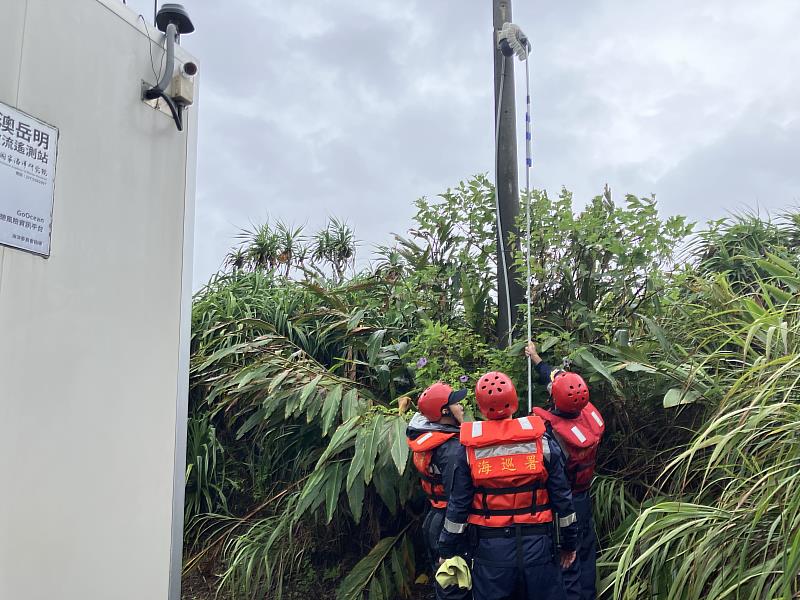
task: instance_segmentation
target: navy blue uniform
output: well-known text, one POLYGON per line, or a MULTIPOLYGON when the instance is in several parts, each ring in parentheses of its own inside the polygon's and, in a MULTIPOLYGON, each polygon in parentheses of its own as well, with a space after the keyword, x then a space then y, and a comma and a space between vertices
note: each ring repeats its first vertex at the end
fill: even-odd
MULTIPOLYGON (((456 433, 456 436, 446 441, 440 446, 433 450, 431 462, 437 472, 441 474, 443 483, 446 493, 452 488, 454 466, 463 450, 458 437, 459 427, 430 422, 418 412, 412 419, 407 430, 407 436, 413 440, 429 431, 436 431, 448 433, 456 433)), ((433 508, 428 502, 428 509, 422 524, 424 543, 434 575, 438 569, 439 547, 439 538, 445 518, 445 509, 433 508)), ((434 580, 434 586, 437 600, 467 600, 472 597, 470 590, 464 590, 454 587, 443 588, 434 580)), ((458 545, 451 556, 458 554, 466 556, 468 550, 466 540, 462 544, 458 545)))
MULTIPOLYGON (((563 571, 563 580, 567 600, 594 600, 596 596, 596 566, 597 544, 596 534, 593 520, 591 494, 586 491, 573 494, 573 501, 578 521, 578 542, 577 557, 574 563, 567 569, 563 571)), ((539 384, 546 386, 551 382, 552 367, 544 361, 534 367, 539 376, 539 384)), ((556 414, 560 414, 558 410, 553 407, 552 412, 556 414)))
MULTIPOLYGON (((551 533, 541 531, 541 527, 522 526, 502 528, 474 527, 473 538, 478 538, 473 553, 473 597, 477 600, 497 600, 520 598, 527 600, 560 600, 565 598, 559 566, 551 533)), ((544 461, 548 474, 546 486, 553 511, 561 526, 561 549, 576 550, 578 532, 569 483, 566 476, 564 454, 550 432, 543 435, 544 461)), ((439 541, 440 555, 445 558, 454 555, 466 536, 466 524, 474 493, 474 488, 465 450, 462 446, 453 468, 452 488, 448 488, 449 500, 443 529, 439 541)))
POLYGON ((573 499, 578 521, 578 547, 576 560, 568 569, 563 571, 564 586, 567 594, 567 600, 594 600, 596 596, 596 563, 597 543, 592 514, 592 504, 589 491, 574 493, 573 499))

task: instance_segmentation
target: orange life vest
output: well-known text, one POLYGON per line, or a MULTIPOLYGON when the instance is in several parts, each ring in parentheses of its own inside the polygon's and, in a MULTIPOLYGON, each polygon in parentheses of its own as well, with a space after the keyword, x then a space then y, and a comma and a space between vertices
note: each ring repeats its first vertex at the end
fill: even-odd
POLYGON ((572 487, 573 492, 581 492, 589 489, 595 471, 597 450, 605 428, 604 423, 599 411, 591 403, 587 403, 578 416, 573 418, 565 418, 538 407, 533 409, 534 414, 549 422, 554 432, 567 455, 566 471, 572 487))
POLYGON ((467 457, 475 490, 468 520, 472 524, 488 527, 506 527, 517 524, 544 524, 553 521, 546 485, 548 474, 544 464, 543 444, 542 439, 545 429, 543 421, 535 416, 520 418, 462 423, 460 441, 467 449, 467 457))
POLYGON ((419 474, 422 488, 434 508, 443 509, 447 507, 447 499, 442 480, 442 474, 434 471, 432 461, 434 450, 451 438, 455 437, 456 433, 437 432, 431 431, 422 434, 414 439, 407 438, 407 443, 413 454, 413 463, 419 474))

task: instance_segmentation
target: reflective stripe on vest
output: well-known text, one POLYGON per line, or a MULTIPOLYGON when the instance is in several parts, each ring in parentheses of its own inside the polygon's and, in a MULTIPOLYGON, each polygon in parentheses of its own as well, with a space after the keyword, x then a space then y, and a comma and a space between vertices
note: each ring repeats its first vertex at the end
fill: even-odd
POLYGON ((572 427, 571 426, 570 430, 578 440, 581 444, 582 443, 586 442, 586 437, 577 425, 572 427))
POLYGON ((526 443, 507 444, 495 446, 491 446, 486 448, 475 448, 475 454, 477 459, 487 458, 492 457, 519 454, 535 454, 538 452, 537 445, 532 442, 526 443))
POLYGON ((414 442, 417 446, 421 446, 429 439, 433 436, 433 432, 429 432, 425 434, 416 439, 414 442))
POLYGON ((522 428, 523 429, 528 430, 532 430, 533 426, 528 418, 529 417, 523 417, 519 419, 518 420, 522 428))

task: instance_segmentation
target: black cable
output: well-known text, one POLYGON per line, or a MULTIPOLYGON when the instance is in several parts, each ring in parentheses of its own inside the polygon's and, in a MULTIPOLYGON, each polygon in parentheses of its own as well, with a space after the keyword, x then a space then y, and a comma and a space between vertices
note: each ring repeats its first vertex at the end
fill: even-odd
POLYGON ((148 39, 148 46, 150 58, 151 65, 151 69, 154 75, 156 83, 160 80, 166 51, 162 55, 160 63, 159 71, 157 73, 154 64, 154 60, 152 52, 152 48, 153 42, 149 32, 148 26, 144 17, 141 13, 137 16, 143 22, 146 32, 148 39))
POLYGON ((169 85, 169 76, 171 76, 174 64, 174 51, 175 39, 177 36, 177 26, 173 23, 169 23, 166 28, 165 35, 165 54, 167 58, 167 64, 161 78, 153 87, 144 91, 143 98, 147 100, 163 99, 169 108, 177 128, 179 132, 183 130, 183 114, 184 104, 175 102, 172 98, 167 95, 165 90, 169 85))
POLYGON ((160 98, 164 100, 168 107, 169 107, 178 130, 179 131, 183 131, 183 105, 177 103, 163 91, 156 88, 153 88, 146 93, 146 97, 150 99, 160 98))

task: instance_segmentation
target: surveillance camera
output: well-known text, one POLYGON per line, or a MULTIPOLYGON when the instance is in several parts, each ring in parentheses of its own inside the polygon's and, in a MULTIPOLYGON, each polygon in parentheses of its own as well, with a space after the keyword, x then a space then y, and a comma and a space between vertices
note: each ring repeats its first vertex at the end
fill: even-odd
POLYGON ((192 62, 186 62, 182 64, 180 71, 183 76, 190 78, 196 75, 198 71, 198 67, 196 63, 192 62))
POLYGON ((171 96, 173 100, 179 103, 184 107, 192 104, 194 97, 194 77, 198 71, 198 65, 194 62, 188 61, 181 64, 176 75, 173 77, 171 88, 171 96))

